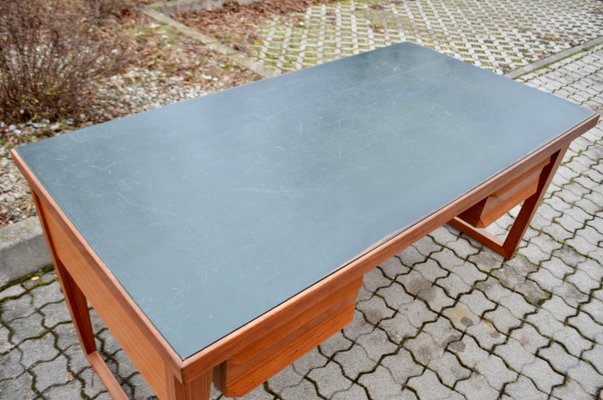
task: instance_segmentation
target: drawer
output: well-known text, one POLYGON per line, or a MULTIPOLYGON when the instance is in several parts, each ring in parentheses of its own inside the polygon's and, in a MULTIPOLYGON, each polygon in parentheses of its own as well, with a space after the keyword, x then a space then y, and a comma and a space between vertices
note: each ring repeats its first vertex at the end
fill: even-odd
POLYGON ((356 300, 362 279, 352 282, 318 303, 313 305, 287 322, 276 330, 269 332, 218 366, 214 370, 214 383, 226 397, 241 397, 275 375, 347 325, 353 320, 356 300))
POLYGON ((458 216, 461 219, 477 228, 485 228, 516 206, 520 204, 528 198, 537 192, 540 176, 543 169, 550 162, 550 158, 546 158, 527 171, 518 174, 516 178, 510 183, 499 189, 458 216))

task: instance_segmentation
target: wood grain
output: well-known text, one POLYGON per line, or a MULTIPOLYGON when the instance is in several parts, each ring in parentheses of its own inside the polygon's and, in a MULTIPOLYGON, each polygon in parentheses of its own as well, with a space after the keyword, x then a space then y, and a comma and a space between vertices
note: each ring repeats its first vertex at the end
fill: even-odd
POLYGON ((244 395, 292 363, 331 336, 345 327, 353 320, 356 300, 362 280, 357 280, 294 317, 290 317, 286 323, 277 329, 268 328, 264 337, 259 337, 249 345, 217 367, 214 371, 215 384, 227 397, 238 397, 244 395))

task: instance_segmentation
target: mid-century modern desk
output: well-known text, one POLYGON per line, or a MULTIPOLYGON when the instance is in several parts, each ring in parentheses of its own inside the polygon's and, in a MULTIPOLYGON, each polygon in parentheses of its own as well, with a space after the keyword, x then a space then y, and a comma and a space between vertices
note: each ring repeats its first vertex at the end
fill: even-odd
POLYGON ((114 398, 126 398, 96 349, 87 306, 89 301, 160 399, 207 399, 212 380, 226 396, 244 395, 352 321, 355 299, 365 273, 443 224, 449 223, 507 258, 512 256, 570 142, 596 124, 597 115, 563 100, 408 42, 301 71, 113 121, 18 148, 12 155, 30 185, 71 314, 88 359, 114 398), (521 202, 523 206, 504 242, 481 229, 521 202))

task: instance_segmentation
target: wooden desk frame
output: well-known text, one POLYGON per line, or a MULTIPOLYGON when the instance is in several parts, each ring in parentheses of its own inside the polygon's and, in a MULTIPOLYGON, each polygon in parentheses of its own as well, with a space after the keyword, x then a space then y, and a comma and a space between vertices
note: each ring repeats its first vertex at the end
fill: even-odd
POLYGON ((208 399, 212 380, 227 395, 241 396, 291 363, 351 321, 356 295, 364 274, 439 227, 447 223, 481 242, 507 259, 513 255, 571 141, 595 126, 599 115, 593 115, 564 134, 464 195, 361 256, 314 285, 190 357, 182 360, 139 308, 76 229, 16 152, 12 152, 13 159, 28 181, 62 289, 83 349, 90 363, 114 399, 127 399, 126 395, 97 350, 87 303, 91 304, 151 387, 161 399, 208 399), (539 163, 544 166, 539 176, 536 192, 526 199, 506 239, 502 241, 456 217, 503 188, 507 187, 539 163))

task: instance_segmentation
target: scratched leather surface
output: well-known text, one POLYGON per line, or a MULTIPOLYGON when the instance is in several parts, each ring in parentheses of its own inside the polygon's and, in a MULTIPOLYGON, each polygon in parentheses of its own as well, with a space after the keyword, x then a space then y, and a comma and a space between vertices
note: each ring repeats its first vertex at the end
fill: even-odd
POLYGON ((404 43, 328 64, 102 124, 19 148, 20 155, 102 260, 182 358, 186 358, 320 280, 377 243, 439 209, 590 116, 591 112, 531 88, 412 44, 404 43))

